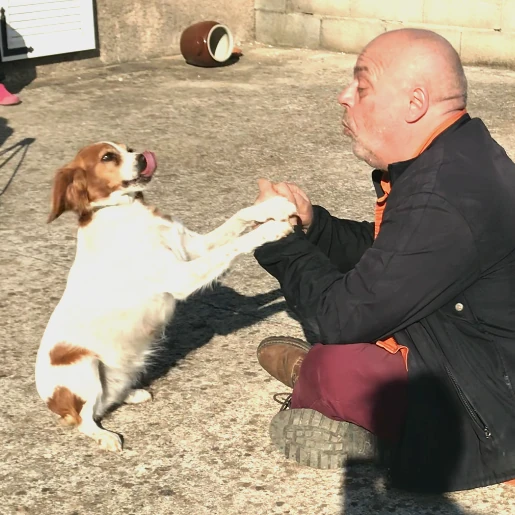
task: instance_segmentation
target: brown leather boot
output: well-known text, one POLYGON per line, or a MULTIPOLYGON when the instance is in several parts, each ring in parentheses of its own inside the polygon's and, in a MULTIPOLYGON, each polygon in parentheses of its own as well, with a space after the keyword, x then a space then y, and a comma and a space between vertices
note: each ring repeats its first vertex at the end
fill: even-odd
POLYGON ((285 336, 275 336, 264 339, 259 345, 257 349, 257 357, 260 364, 269 374, 287 386, 293 387, 299 375, 302 362, 312 345, 299 339, 285 336))

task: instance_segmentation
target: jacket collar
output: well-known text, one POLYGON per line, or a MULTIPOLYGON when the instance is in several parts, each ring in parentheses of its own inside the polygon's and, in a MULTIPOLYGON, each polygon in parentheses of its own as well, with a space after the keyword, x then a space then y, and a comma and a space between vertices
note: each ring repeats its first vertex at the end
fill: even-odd
MULTIPOLYGON (((413 162, 424 152, 436 143, 446 139, 451 134, 460 128, 471 119, 470 115, 464 110, 456 120, 449 125, 445 126, 448 122, 448 120, 441 126, 435 130, 421 148, 418 154, 414 157, 408 160, 389 164, 387 173, 389 181, 392 185, 413 162)), ((384 192, 381 186, 381 181, 384 177, 385 173, 381 170, 375 169, 372 173, 372 178, 378 197, 382 196, 384 192)))

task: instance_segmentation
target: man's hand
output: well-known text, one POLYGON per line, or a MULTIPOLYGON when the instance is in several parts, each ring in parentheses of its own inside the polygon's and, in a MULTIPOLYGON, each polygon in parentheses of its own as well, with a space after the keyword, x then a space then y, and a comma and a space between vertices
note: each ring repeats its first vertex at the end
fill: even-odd
POLYGON ((259 179, 258 184, 260 191, 255 203, 262 202, 274 196, 281 195, 296 205, 298 216, 292 218, 290 222, 294 225, 298 224, 300 219, 303 229, 307 230, 311 224, 313 219, 313 208, 309 199, 302 189, 293 183, 286 182, 274 183, 266 179, 259 179))
POLYGON ((285 182, 275 184, 275 190, 281 195, 285 196, 296 205, 298 216, 300 219, 303 229, 307 231, 313 220, 313 207, 308 197, 302 189, 293 183, 285 182), (290 195, 294 197, 292 201, 290 195))
POLYGON ((258 204, 275 196, 284 196, 293 203, 295 203, 295 200, 293 194, 289 192, 289 188, 288 190, 277 191, 276 186, 278 185, 266 179, 260 178, 258 180, 259 194, 254 204, 258 204))

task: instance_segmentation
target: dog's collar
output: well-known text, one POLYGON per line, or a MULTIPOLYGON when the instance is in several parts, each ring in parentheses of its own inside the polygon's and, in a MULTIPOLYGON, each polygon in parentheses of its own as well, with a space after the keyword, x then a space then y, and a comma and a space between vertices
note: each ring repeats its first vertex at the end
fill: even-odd
POLYGON ((143 198, 142 191, 132 192, 125 192, 118 194, 111 194, 108 198, 95 201, 90 203, 90 207, 93 212, 96 212, 102 209, 107 207, 111 207, 129 205, 135 201, 143 198))

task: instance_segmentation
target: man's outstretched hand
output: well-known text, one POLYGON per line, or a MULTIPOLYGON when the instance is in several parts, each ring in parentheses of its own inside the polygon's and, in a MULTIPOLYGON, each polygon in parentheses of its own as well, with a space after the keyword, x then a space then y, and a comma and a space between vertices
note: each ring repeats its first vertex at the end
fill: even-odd
POLYGON ((262 178, 258 180, 259 194, 255 203, 259 203, 272 197, 279 195, 284 197, 296 205, 298 215, 289 220, 293 225, 297 225, 300 221, 304 230, 307 230, 311 224, 313 219, 313 207, 308 197, 303 190, 293 183, 285 182, 274 183, 266 179, 262 178))

